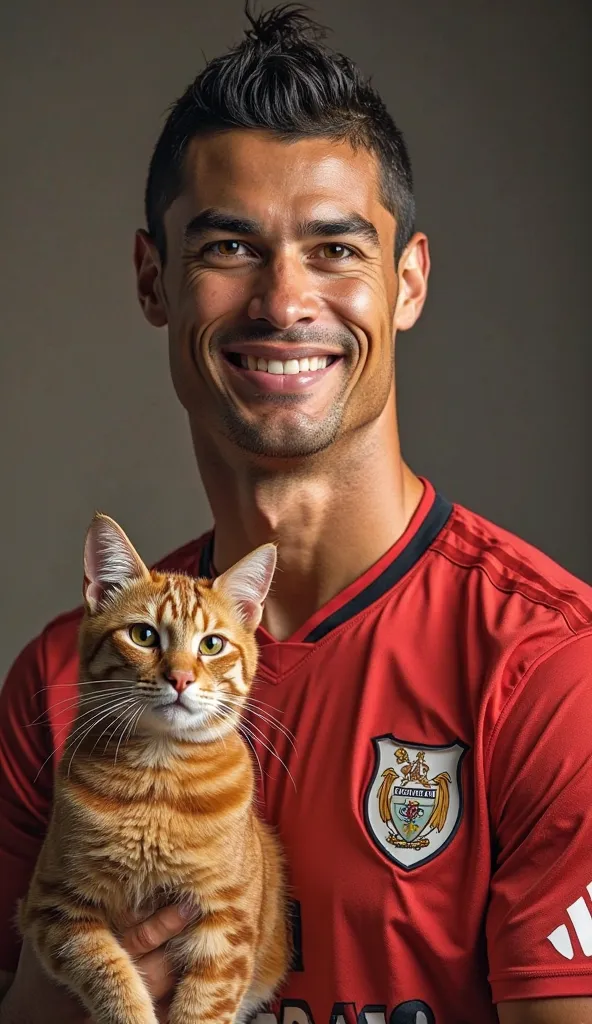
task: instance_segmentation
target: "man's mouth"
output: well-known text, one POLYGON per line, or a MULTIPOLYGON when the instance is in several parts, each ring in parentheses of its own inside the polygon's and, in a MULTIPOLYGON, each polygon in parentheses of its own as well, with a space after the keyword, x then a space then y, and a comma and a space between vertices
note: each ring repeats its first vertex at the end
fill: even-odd
POLYGON ((314 356, 300 359, 294 358, 286 360, 259 358, 250 355, 248 356, 237 353, 225 353, 226 358, 234 365, 246 370, 255 371, 277 375, 296 375, 302 373, 314 373, 325 369, 339 357, 335 356, 314 356))
POLYGON ((324 381, 331 377, 343 360, 343 354, 307 350, 303 345, 300 351, 289 350, 285 345, 260 345, 252 342, 249 346, 238 343, 236 350, 230 347, 222 349, 223 361, 239 389, 252 396, 277 393, 303 396, 309 391, 316 393, 324 381))

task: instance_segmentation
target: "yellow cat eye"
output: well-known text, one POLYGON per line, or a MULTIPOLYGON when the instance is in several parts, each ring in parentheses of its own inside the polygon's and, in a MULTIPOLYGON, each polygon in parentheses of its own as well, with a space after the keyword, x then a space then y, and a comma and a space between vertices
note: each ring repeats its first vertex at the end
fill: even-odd
POLYGON ((206 656, 211 656, 219 654, 223 650, 226 645, 226 640, 219 636, 215 635, 207 635, 202 638, 199 645, 199 653, 206 656))
POLYGON ((159 637, 157 631, 152 627, 145 623, 138 623, 131 626, 129 630, 130 637, 135 644, 144 648, 153 648, 159 645, 159 637))

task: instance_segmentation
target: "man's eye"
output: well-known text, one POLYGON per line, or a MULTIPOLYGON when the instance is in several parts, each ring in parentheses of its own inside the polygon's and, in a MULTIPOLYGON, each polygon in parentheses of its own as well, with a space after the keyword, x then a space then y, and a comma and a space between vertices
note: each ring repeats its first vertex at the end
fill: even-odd
POLYGON ((226 258, 239 256, 250 255, 250 250, 242 243, 235 240, 223 240, 218 242, 212 243, 206 247, 205 252, 207 254, 216 257, 216 256, 226 258))
POLYGON ((325 243, 319 248, 318 252, 322 258, 335 261, 347 259, 354 255, 354 253, 352 249, 339 243, 325 243))

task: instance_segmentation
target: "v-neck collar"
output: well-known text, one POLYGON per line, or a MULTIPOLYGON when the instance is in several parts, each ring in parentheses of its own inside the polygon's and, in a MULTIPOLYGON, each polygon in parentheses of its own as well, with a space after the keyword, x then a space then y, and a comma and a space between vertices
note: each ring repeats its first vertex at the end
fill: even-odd
MULTIPOLYGON (((420 478, 424 486, 424 492, 417 508, 402 536, 378 561, 352 583, 325 604, 288 638, 283 642, 287 644, 313 644, 373 604, 396 585, 411 569, 428 549, 446 524, 452 512, 452 504, 435 492, 433 486, 425 478, 420 478)), ((199 562, 199 575, 208 578, 213 576, 212 565, 214 541, 213 530, 202 547, 199 562)), ((262 627, 258 628, 258 640, 263 646, 280 643, 262 627)))

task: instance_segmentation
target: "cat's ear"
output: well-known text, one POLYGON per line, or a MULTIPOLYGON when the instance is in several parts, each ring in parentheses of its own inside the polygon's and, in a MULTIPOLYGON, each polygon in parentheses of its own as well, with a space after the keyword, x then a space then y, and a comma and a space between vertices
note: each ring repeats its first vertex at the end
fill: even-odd
POLYGON ((263 611, 263 605, 270 588, 276 566, 277 558, 276 546, 270 543, 257 548, 216 579, 213 584, 213 590, 218 591, 234 605, 244 625, 253 630, 259 625, 263 611))
POLYGON ((87 533, 84 552, 84 602, 91 615, 95 613, 102 599, 110 589, 130 580, 136 579, 149 578, 149 571, 122 529, 112 518, 96 512, 87 533))

